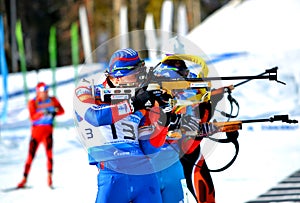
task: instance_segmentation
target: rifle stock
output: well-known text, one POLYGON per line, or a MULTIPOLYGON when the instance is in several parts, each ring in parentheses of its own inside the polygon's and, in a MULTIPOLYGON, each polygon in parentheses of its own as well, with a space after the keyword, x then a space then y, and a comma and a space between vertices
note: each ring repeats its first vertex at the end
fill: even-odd
POLYGON ((274 115, 273 117, 260 119, 241 120, 236 121, 220 122, 215 122, 211 123, 213 124, 218 128, 220 132, 230 132, 242 129, 242 124, 245 123, 252 123, 265 122, 269 122, 280 121, 284 123, 293 124, 299 123, 298 122, 298 120, 292 120, 291 118, 290 120, 288 115, 274 115))
POLYGON ((243 129, 242 128, 242 121, 230 121, 226 122, 213 122, 213 124, 217 127, 219 132, 231 132, 239 130, 243 129))
MULTIPOLYGON (((288 115, 274 115, 273 117, 260 119, 242 120, 233 121, 223 122, 210 122, 208 123, 213 125, 218 129, 213 132, 208 132, 208 134, 204 134, 200 131, 196 132, 197 131, 187 131, 182 133, 186 135, 186 136, 197 137, 205 137, 213 134, 217 132, 232 132, 237 131, 242 129, 242 124, 245 123, 251 123, 266 122, 270 122, 279 121, 290 124, 294 124, 298 123, 298 120, 292 120, 291 118, 290 120, 288 115)), ((205 123, 200 123, 199 126, 200 129, 202 129, 201 125, 205 125, 205 123)))

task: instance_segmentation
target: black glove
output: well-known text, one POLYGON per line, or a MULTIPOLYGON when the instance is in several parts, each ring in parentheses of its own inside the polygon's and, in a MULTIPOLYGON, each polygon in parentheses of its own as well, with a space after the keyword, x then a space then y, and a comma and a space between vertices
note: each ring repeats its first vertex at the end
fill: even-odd
POLYGON ((161 87, 157 84, 152 84, 152 85, 150 84, 147 88, 147 90, 152 98, 158 102, 160 106, 165 106, 167 102, 168 103, 170 98, 172 98, 172 96, 165 91, 159 88, 161 87))
POLYGON ((165 127, 169 126, 170 122, 171 114, 172 109, 170 105, 163 105, 165 106, 160 106, 160 116, 157 122, 160 126, 164 126, 165 127))
POLYGON ((157 102, 158 102, 160 106, 165 106, 167 102, 169 105, 169 100, 172 99, 172 96, 166 92, 161 91, 161 94, 157 93, 155 97, 154 97, 157 102))
POLYGON ((149 109, 153 107, 154 105, 155 100, 148 92, 141 88, 136 91, 135 96, 130 99, 131 100, 130 104, 131 103, 133 110, 133 111, 137 111, 143 109, 149 109))
POLYGON ((195 132, 199 131, 200 127, 199 121, 201 120, 193 116, 189 115, 183 115, 181 119, 181 127, 186 131, 197 131, 195 132))
POLYGON ((55 117, 56 115, 56 111, 51 111, 47 109, 44 109, 43 112, 44 116, 50 116, 55 117))
POLYGON ((53 118, 56 116, 57 111, 56 110, 51 113, 53 118))
POLYGON ((155 99, 155 100, 159 100, 157 101, 161 100, 162 91, 159 89, 160 90, 155 90, 147 91, 151 97, 155 99))
POLYGON ((174 131, 176 129, 180 129, 181 123, 181 114, 176 114, 172 113, 170 116, 170 124, 168 130, 170 131, 174 131))

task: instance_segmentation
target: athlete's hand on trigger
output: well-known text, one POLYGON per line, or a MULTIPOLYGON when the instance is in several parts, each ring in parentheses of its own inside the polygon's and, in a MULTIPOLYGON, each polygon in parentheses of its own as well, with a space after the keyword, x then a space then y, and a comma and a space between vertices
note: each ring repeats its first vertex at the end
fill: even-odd
POLYGON ((148 91, 146 91, 141 88, 137 90, 135 96, 130 99, 130 102, 133 109, 133 111, 137 111, 143 109, 149 109, 153 107, 155 102, 155 99, 152 97, 151 96, 148 91))
POLYGON ((159 104, 159 106, 166 106, 169 101, 169 100, 171 97, 171 96, 166 90, 162 89, 161 89, 159 84, 149 84, 147 88, 148 93, 149 91, 150 96, 154 98, 154 100, 156 100, 159 104))

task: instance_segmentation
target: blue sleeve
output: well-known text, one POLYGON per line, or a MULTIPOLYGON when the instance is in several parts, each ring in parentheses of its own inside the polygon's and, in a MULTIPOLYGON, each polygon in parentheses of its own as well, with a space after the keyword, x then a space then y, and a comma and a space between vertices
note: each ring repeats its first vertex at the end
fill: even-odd
POLYGON ((87 110, 84 117, 87 122, 96 127, 100 126, 109 125, 113 123, 112 118, 112 112, 110 106, 106 104, 102 104, 104 105, 99 105, 97 106, 95 105, 87 109, 87 110))
POLYGON ((149 155, 154 154, 160 151, 161 147, 155 147, 150 143, 149 139, 145 140, 139 140, 140 146, 145 155, 149 155))

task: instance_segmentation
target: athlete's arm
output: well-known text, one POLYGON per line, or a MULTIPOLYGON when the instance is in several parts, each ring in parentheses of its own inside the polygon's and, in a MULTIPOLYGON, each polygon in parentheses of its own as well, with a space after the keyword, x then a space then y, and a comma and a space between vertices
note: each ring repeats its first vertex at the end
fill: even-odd
POLYGON ((58 101, 56 97, 52 97, 51 100, 52 98, 53 105, 55 109, 55 113, 56 117, 58 115, 63 115, 65 112, 64 108, 62 106, 59 101, 58 101))
POLYGON ((165 143, 166 137, 168 130, 169 121, 166 121, 166 118, 159 118, 163 115, 160 114, 160 107, 156 106, 149 111, 147 111, 147 113, 145 117, 145 122, 142 124, 145 126, 151 125, 154 126, 154 130, 145 140, 145 137, 139 140, 141 148, 146 155, 152 154, 158 152, 164 143, 165 143), (165 122, 159 122, 159 120, 163 120, 165 122))
POLYGON ((124 101, 117 104, 112 105, 106 104, 94 105, 87 109, 86 113, 85 114, 85 120, 95 127, 112 124, 124 118, 130 114, 132 113, 130 106, 128 101, 124 101))
POLYGON ((30 100, 28 103, 28 107, 30 119, 31 121, 35 121, 39 119, 44 116, 44 113, 41 111, 37 111, 37 109, 36 100, 34 99, 30 100))

